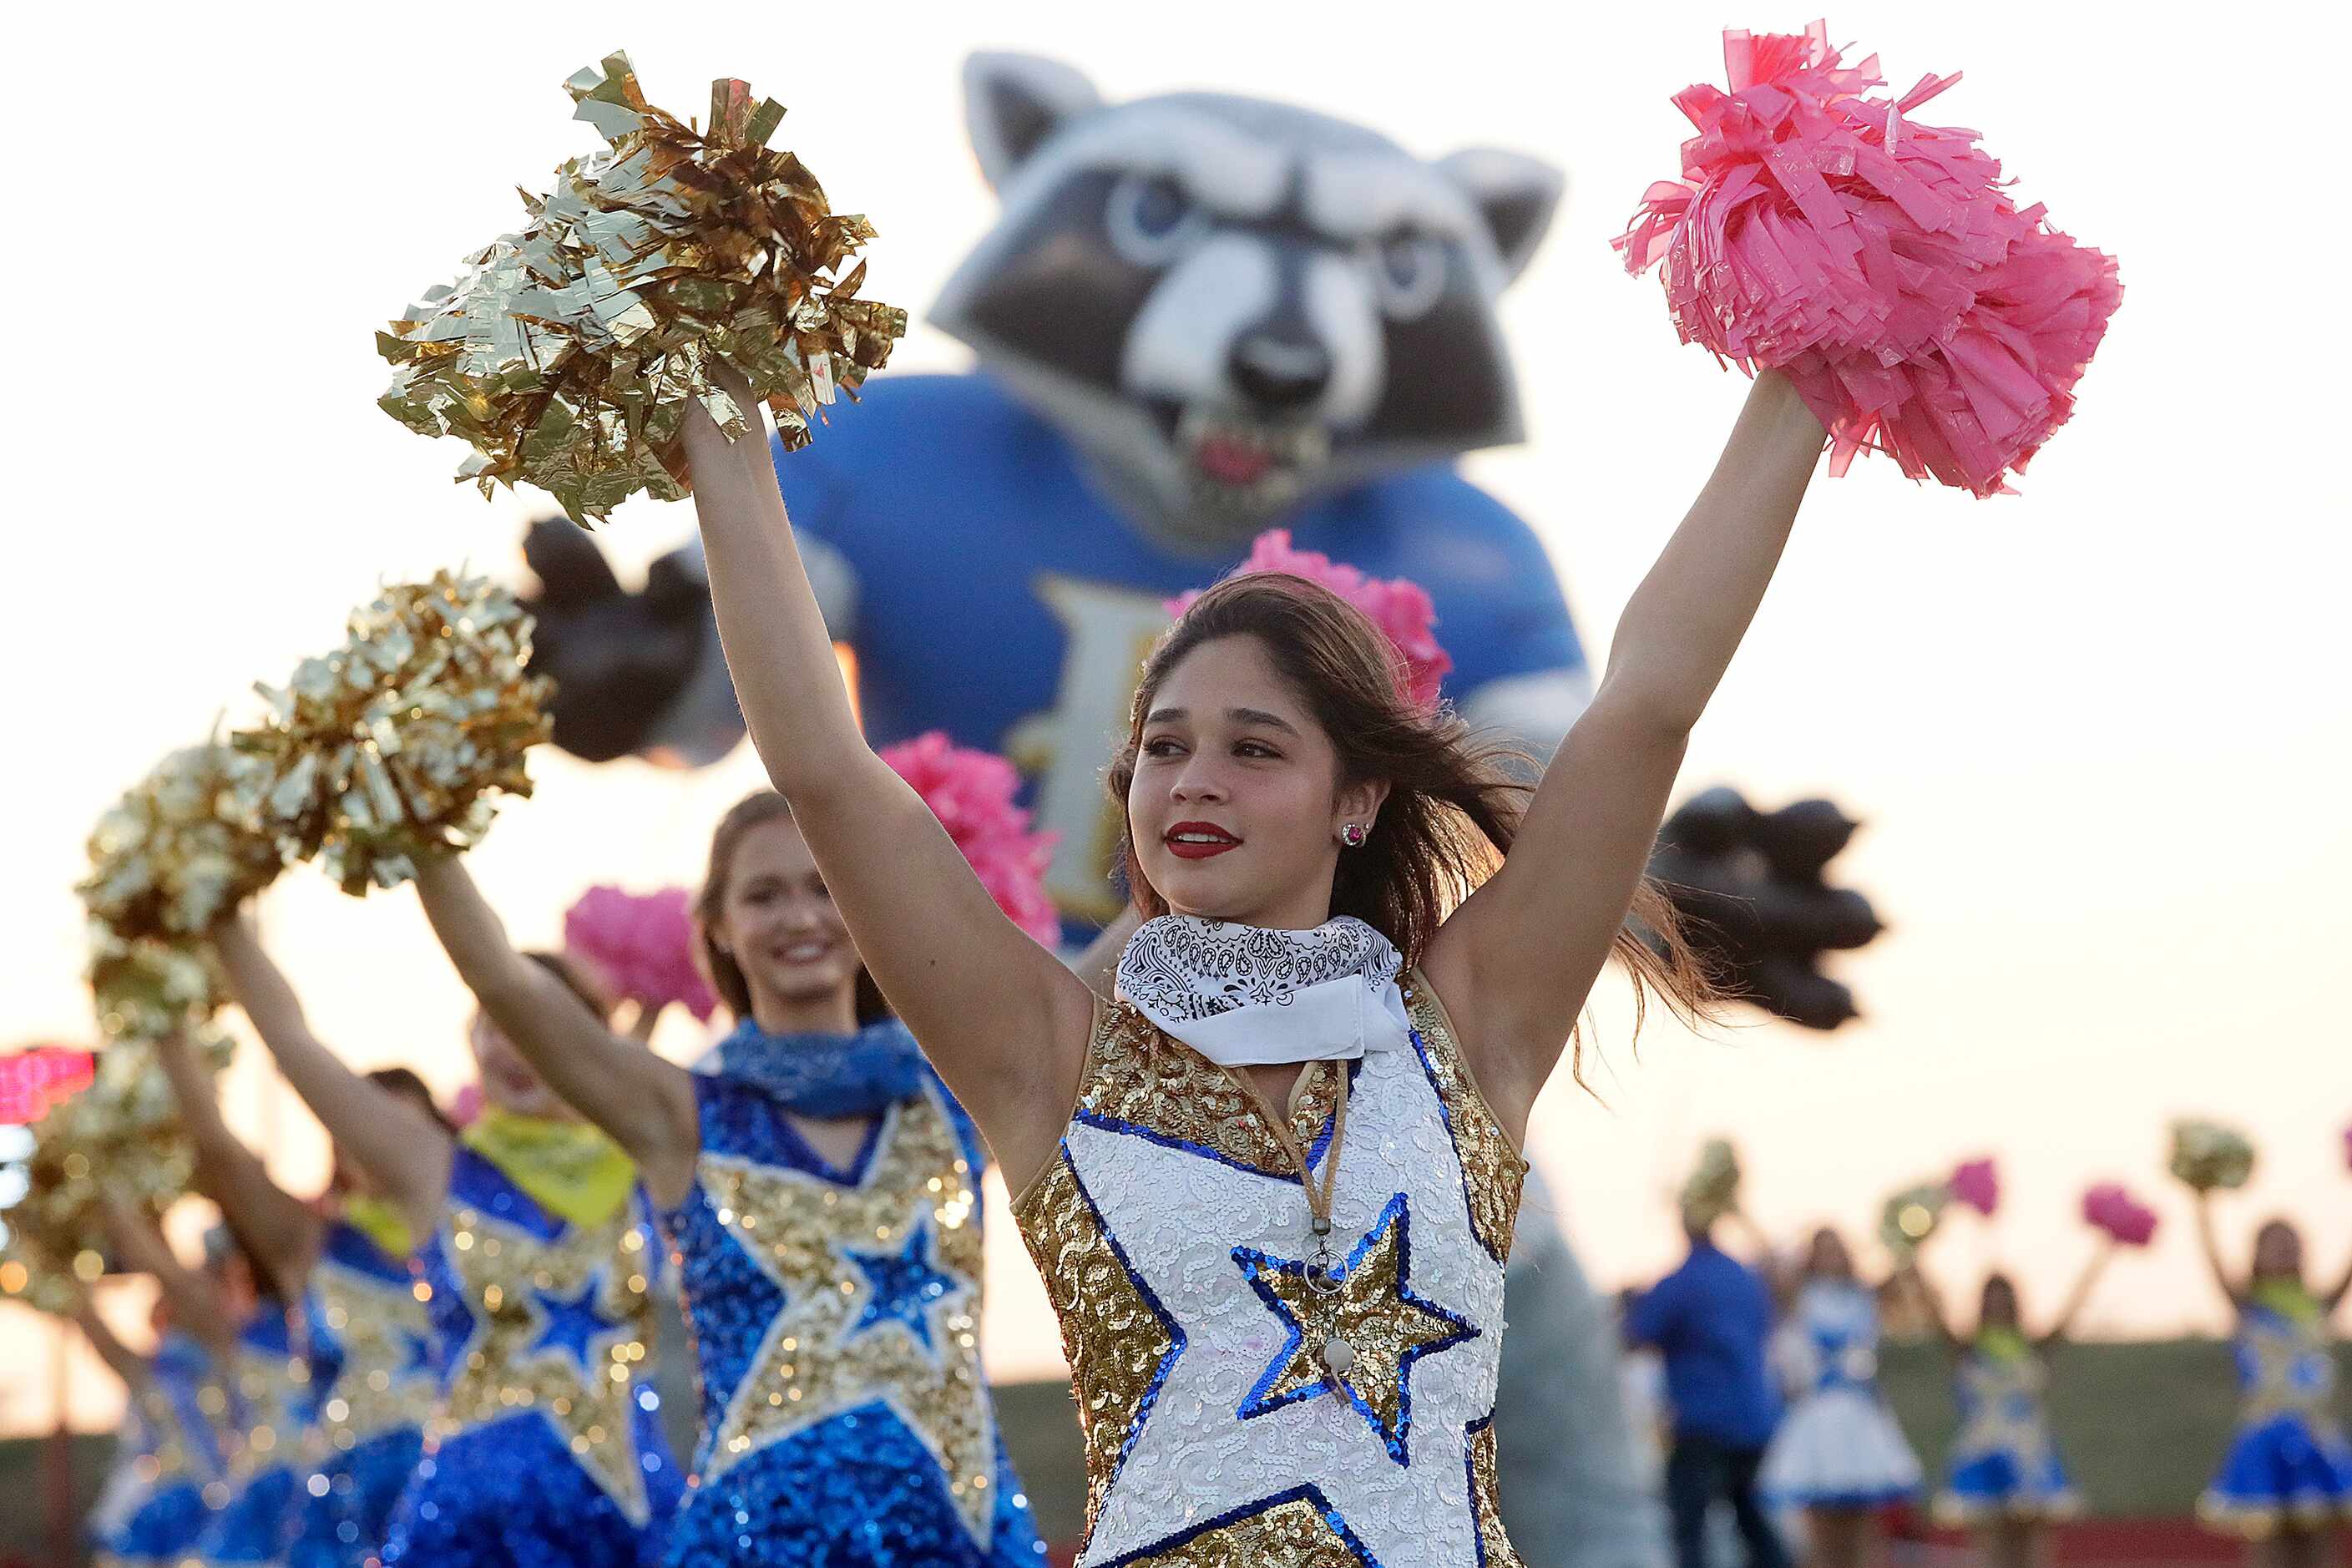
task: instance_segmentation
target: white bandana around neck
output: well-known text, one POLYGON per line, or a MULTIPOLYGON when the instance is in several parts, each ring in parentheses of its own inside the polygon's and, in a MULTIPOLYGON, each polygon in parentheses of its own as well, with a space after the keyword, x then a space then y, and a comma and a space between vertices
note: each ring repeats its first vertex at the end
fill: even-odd
POLYGON ((1357 1059, 1370 1052, 1405 1048, 1410 1044, 1410 1026, 1397 979, 1403 963, 1395 946, 1362 921, 1343 915, 1310 931, 1276 930, 1171 914, 1143 923, 1124 951, 1117 974, 1117 993, 1164 1032, 1223 1066, 1234 1067, 1357 1059))

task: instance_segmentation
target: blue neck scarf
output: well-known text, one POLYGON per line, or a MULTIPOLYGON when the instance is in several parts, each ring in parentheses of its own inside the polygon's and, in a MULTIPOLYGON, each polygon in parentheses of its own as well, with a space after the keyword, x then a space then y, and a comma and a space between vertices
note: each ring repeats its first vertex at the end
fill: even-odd
POLYGON ((929 1070, 911 1034, 896 1017, 877 1021, 848 1036, 825 1033, 770 1034, 749 1016, 694 1065, 696 1072, 719 1074, 751 1083, 793 1112, 817 1119, 877 1115, 893 1104, 920 1094, 929 1070))

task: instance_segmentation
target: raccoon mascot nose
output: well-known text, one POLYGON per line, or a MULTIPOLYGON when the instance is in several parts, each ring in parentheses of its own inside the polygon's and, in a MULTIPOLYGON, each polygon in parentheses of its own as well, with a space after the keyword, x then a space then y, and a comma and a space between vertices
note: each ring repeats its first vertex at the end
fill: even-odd
POLYGON ((1271 324, 1243 332, 1228 353, 1228 370, 1232 382, 1255 407, 1272 414, 1296 413, 1314 404, 1322 395, 1332 374, 1332 358, 1326 346, 1303 330, 1271 324))

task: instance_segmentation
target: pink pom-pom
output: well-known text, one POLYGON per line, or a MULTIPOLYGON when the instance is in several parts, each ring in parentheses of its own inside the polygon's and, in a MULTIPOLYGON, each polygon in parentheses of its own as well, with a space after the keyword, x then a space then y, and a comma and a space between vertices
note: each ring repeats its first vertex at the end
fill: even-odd
MULTIPOLYGON (((1276 529, 1257 536, 1249 558, 1230 575, 1273 572, 1297 575, 1324 586, 1362 612, 1385 637, 1397 661, 1399 687, 1415 706, 1426 711, 1436 708, 1444 677, 1453 667, 1453 660, 1434 637, 1435 609, 1428 593, 1411 579, 1372 579, 1352 565, 1336 562, 1319 552, 1294 549, 1288 530, 1276 529)), ((1166 604, 1171 616, 1181 616, 1202 595, 1195 589, 1166 604)))
POLYGON ((467 1083, 457 1091, 445 1110, 451 1123, 460 1130, 469 1126, 478 1120, 486 1107, 486 1097, 479 1081, 467 1083))
POLYGON ((641 895, 602 884, 586 889, 564 915, 565 946, 594 965, 617 994, 656 1010, 676 1003, 687 1008, 698 1020, 709 1021, 719 1003, 695 962, 696 937, 689 893, 676 887, 641 895))
POLYGON ((2157 1213, 2136 1200, 2119 1184, 2109 1183, 2094 1185, 2085 1192, 2082 1204, 2084 1220, 2122 1246, 2145 1247, 2150 1242, 2158 1226, 2157 1213))
POLYGON ((2000 1186, 1996 1163, 1990 1157, 1965 1162, 1956 1169, 1948 1184, 1952 1199, 1977 1210, 1980 1215, 1990 1217, 1998 1207, 2000 1186))
POLYGON ((1051 947, 1059 941, 1059 921, 1043 882, 1057 835, 1029 831, 1030 813, 1013 804, 1019 778, 1011 764, 992 752, 955 747, 943 732, 933 731, 880 752, 881 758, 914 788, 944 826, 1001 910, 1035 941, 1051 947))
POLYGON ((1888 452, 1912 479, 1930 476, 1983 497, 1998 493, 2073 410, 2073 392, 2123 296, 2115 260, 2047 226, 2042 205, 2020 209, 2002 193, 2000 163, 1975 145, 1977 132, 1916 124, 1906 116, 1960 79, 1927 77, 1898 101, 1864 96, 1883 82, 1875 56, 1846 67, 1818 20, 1801 37, 1725 33, 1728 91, 1697 83, 1673 100, 1700 132, 1682 146, 1684 180, 1653 184, 1625 233, 1612 242, 1636 274, 1658 263, 1679 335, 1748 370, 1780 370, 1831 433, 1833 475, 1866 448, 1888 452))

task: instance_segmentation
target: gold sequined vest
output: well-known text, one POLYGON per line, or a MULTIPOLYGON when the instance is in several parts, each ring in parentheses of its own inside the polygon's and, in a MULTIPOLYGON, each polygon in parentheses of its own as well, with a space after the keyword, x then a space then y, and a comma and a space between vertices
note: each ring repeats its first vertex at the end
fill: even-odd
POLYGON ((1388 1568, 1517 1568, 1496 1507, 1493 1416, 1503 1319, 1504 1269, 1526 1166, 1477 1091, 1439 1001, 1416 972, 1406 978, 1411 1046, 1305 1069, 1291 1129, 1318 1181, 1330 1156, 1336 1095, 1349 1094, 1331 1212, 1337 1271, 1314 1272, 1307 1192, 1253 1097, 1231 1075, 1122 1005, 1099 1008, 1075 1113, 1055 1160, 1018 1200, 1013 1213, 1059 1316, 1085 1435, 1090 1497, 1081 1566, 1300 1568, 1375 1560, 1388 1568))

